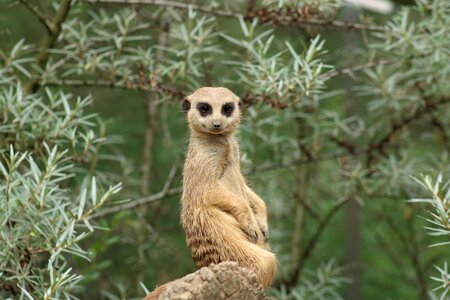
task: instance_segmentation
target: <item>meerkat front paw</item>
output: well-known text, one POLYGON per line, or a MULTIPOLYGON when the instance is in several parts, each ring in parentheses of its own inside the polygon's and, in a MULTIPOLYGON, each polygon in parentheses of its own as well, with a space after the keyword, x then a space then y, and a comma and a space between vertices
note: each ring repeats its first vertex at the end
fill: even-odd
POLYGON ((265 218, 257 217, 256 216, 256 220, 260 229, 261 232, 264 238, 264 242, 267 242, 269 239, 269 231, 267 221, 265 218))
POLYGON ((252 218, 250 218, 242 228, 242 229, 247 236, 248 236, 250 241, 253 243, 257 243, 259 237, 258 234, 258 225, 256 221, 252 218))

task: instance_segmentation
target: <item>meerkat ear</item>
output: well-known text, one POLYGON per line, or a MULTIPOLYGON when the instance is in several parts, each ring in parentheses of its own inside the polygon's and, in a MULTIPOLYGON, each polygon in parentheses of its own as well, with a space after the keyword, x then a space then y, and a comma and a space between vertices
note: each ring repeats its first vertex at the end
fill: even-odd
POLYGON ((241 99, 239 99, 238 104, 239 109, 243 110, 242 109, 243 104, 241 99))
POLYGON ((184 99, 182 104, 182 108, 184 113, 185 113, 186 115, 189 110, 191 106, 191 105, 189 101, 190 100, 184 99))

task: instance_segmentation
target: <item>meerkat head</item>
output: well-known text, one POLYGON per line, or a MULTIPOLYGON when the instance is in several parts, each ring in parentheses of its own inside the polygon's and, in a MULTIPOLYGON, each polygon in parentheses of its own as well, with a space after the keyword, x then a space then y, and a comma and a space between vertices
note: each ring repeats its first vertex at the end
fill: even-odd
POLYGON ((184 100, 182 106, 185 113, 191 129, 201 133, 217 135, 229 134, 235 131, 240 121, 240 99, 232 92, 229 89, 221 87, 204 87, 199 89, 198 89, 184 100))

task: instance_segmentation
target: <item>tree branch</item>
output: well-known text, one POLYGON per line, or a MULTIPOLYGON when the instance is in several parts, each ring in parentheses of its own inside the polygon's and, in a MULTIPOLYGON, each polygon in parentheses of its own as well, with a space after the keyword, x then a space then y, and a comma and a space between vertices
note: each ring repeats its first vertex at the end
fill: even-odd
MULTIPOLYGON (((95 219, 119 212, 120 211, 140 206, 163 199, 163 198, 181 193, 182 187, 169 188, 175 175, 176 168, 173 167, 161 191, 155 194, 133 200, 122 204, 109 207, 102 210, 92 215, 91 218, 95 219)), ((284 168, 293 167, 299 164, 310 163, 316 162, 322 159, 330 159, 348 155, 347 151, 342 153, 329 155, 310 160, 295 160, 279 164, 267 165, 257 168, 253 168, 245 172, 246 175, 268 171, 280 168, 284 168)), ((317 219, 318 217, 317 213, 305 203, 304 204, 305 208, 310 212, 313 217, 317 219)), ((361 149, 361 153, 366 152, 361 149)))
POLYGON ((19 0, 22 5, 29 10, 32 14, 36 16, 36 17, 44 26, 47 31, 48 34, 51 34, 52 30, 52 27, 47 17, 39 11, 39 8, 35 5, 30 4, 28 0, 19 0))
POLYGON ((386 31, 388 29, 384 26, 365 24, 351 23, 340 21, 333 21, 314 19, 310 19, 300 14, 294 9, 285 11, 281 9, 273 10, 262 9, 256 10, 251 10, 244 14, 239 12, 228 10, 222 10, 214 8, 210 8, 196 4, 187 3, 175 1, 157 0, 85 0, 86 2, 93 3, 134 4, 153 5, 187 10, 189 8, 203 13, 221 17, 234 18, 242 18, 250 22, 257 19, 264 23, 281 26, 289 26, 303 28, 316 27, 320 27, 323 29, 334 29, 350 31, 355 30, 386 31))
MULTIPOLYGON (((142 192, 143 196, 148 196, 150 189, 149 185, 153 169, 153 162, 152 157, 154 141, 155 127, 156 123, 155 120, 157 112, 158 99, 157 95, 147 95, 146 108, 147 108, 146 121, 146 128, 144 138, 145 143, 144 144, 142 172, 142 192)), ((167 35, 170 29, 170 20, 167 20, 162 29, 158 34, 158 47, 156 51, 155 64, 159 64, 163 61, 165 52, 162 49, 167 45, 167 35)), ((140 82, 145 82, 144 70, 140 68, 139 72, 140 82)))
MULTIPOLYGON (((95 219, 119 212, 120 211, 148 204, 149 203, 163 199, 163 198, 181 193, 182 187, 169 188, 171 183, 172 183, 175 171, 172 170, 168 177, 162 190, 155 194, 133 200, 132 201, 106 208, 92 215, 91 218, 95 219)), ((310 160, 295 160, 279 164, 267 165, 257 168, 253 168, 245 172, 246 175, 268 171, 276 169, 293 167, 299 164, 312 163, 324 159, 330 159, 342 157, 348 155, 347 151, 337 154, 333 154, 320 157, 310 160)), ((318 214, 304 202, 305 207, 314 218, 318 219, 318 214)), ((361 154, 366 151, 360 150, 361 154)))
POLYGON ((142 300, 171 299, 254 299, 267 300, 271 299, 265 296, 263 287, 258 281, 255 273, 240 266, 235 262, 228 261, 217 264, 212 264, 208 267, 204 267, 191 274, 170 282, 156 289, 142 300))
MULTIPOLYGON (((41 83, 42 85, 59 86, 86 87, 99 87, 114 88, 147 92, 161 92, 166 93, 176 98, 181 99, 185 97, 189 92, 178 87, 160 83, 155 80, 148 82, 141 81, 138 83, 97 79, 63 79, 59 80, 49 80, 41 83)), ((272 98, 270 95, 264 94, 247 94, 241 97, 242 102, 245 108, 259 102, 265 103, 276 109, 285 109, 289 107, 286 103, 272 98)), ((343 74, 351 75, 355 72, 382 65, 388 65, 393 63, 396 61, 387 60, 364 64, 336 70, 324 73, 325 80, 343 74)))
POLYGON ((428 293, 429 289, 428 288, 426 272, 425 272, 423 264, 421 260, 423 256, 420 252, 421 248, 423 248, 423 245, 420 245, 417 239, 417 233, 414 227, 414 219, 410 217, 407 221, 407 231, 409 236, 410 254, 410 259, 414 270, 418 292, 420 299, 424 300, 428 299, 429 294, 428 293))

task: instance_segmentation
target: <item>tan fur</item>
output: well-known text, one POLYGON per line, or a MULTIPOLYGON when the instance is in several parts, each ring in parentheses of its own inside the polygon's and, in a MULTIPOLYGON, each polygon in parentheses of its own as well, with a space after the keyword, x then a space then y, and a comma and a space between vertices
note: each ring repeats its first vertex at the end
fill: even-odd
POLYGON ((187 113, 187 118, 190 128, 189 147, 184 166, 181 220, 192 256, 198 268, 223 261, 235 261, 240 265, 254 271, 265 288, 271 284, 276 270, 276 257, 270 250, 265 238, 268 234, 267 211, 264 201, 255 194, 247 185, 240 169, 238 144, 235 138, 234 133, 240 122, 240 111, 238 107, 239 99, 230 90, 223 88, 204 87, 197 90, 186 99, 190 104, 190 108, 187 113), (207 102, 212 106, 213 110, 212 114, 202 118, 196 107, 198 102, 207 102), (235 108, 230 118, 225 116, 220 112, 223 104, 233 102, 235 108), (215 122, 222 125, 221 130, 216 132, 212 126, 215 122))

